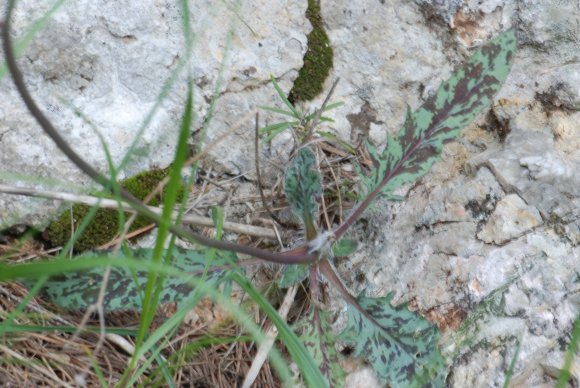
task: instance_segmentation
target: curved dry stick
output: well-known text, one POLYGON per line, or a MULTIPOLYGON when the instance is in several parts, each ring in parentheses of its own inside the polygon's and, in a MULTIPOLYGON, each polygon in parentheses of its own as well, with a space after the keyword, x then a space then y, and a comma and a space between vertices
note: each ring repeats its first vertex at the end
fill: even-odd
MULTIPOLYGON (((114 194, 118 192, 123 200, 132 206, 136 212, 158 224, 168 222, 150 210, 139 200, 119 186, 118 182, 109 179, 98 172, 73 150, 68 143, 60 134, 50 121, 42 112, 30 94, 24 82, 23 76, 16 62, 10 36, 11 18, 14 7, 14 0, 9 0, 7 4, 5 21, 1 23, 3 47, 7 65, 17 90, 31 114, 36 120, 44 131, 56 144, 61 151, 78 167, 91 178, 114 194)), ((306 254, 298 256, 272 252, 248 246, 240 245, 226 241, 215 240, 194 232, 188 231, 177 225, 170 225, 169 230, 177 236, 208 247, 231 251, 256 257, 269 262, 288 264, 301 263, 311 263, 317 260, 317 256, 313 254, 306 254)))

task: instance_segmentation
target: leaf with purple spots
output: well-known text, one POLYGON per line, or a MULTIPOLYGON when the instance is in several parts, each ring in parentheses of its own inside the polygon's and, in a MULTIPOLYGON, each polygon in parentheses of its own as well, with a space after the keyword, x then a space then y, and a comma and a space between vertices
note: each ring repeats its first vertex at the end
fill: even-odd
POLYGON ((408 106, 404 124, 397 135, 389 139, 385 148, 380 155, 372 145, 369 149, 374 165, 370 176, 360 176, 369 198, 365 201, 365 207, 379 195, 391 196, 393 191, 406 184, 412 183, 427 173, 440 156, 444 144, 452 140, 458 135, 460 130, 470 124, 478 114, 491 104, 494 95, 499 91, 509 72, 513 61, 516 47, 515 33, 511 30, 500 35, 478 49, 465 64, 455 71, 449 79, 440 85, 437 91, 414 113, 408 106))
POLYGON ((336 339, 333 335, 328 313, 316 307, 312 307, 307 316, 303 317, 294 327, 306 349, 310 354, 325 378, 329 387, 342 387, 344 379, 344 372, 341 368, 338 358, 338 353, 335 348, 336 339))
POLYGON ((348 325, 340 335, 340 339, 354 346, 354 355, 363 357, 373 366, 378 378, 394 387, 425 386, 443 386, 445 363, 438 350, 438 341, 440 336, 436 327, 418 315, 408 310, 406 306, 395 308, 390 305, 392 296, 380 298, 358 297, 358 304, 369 313, 372 319, 362 314, 352 306, 348 306, 348 325))
MULTIPOLYGON (((41 289, 41 293, 54 303, 67 310, 84 310, 96 302, 100 291, 103 279, 103 268, 96 268, 88 271, 78 272, 67 272, 49 279, 41 289)), ((108 279, 103 302, 105 311, 141 310, 143 294, 148 274, 145 270, 132 273, 129 269, 120 267, 112 267, 108 279)), ((187 250, 175 247, 172 253, 172 264, 184 272, 188 272, 195 276, 201 276, 207 264, 208 250, 187 250)), ((160 296, 160 303, 175 303, 179 306, 191 293, 192 287, 181 279, 166 278, 160 296)), ((218 256, 212 261, 213 265, 224 265, 235 261, 236 257, 233 253, 225 251, 218 251, 218 256)), ((130 256, 142 260, 151 261, 152 250, 142 248, 127 251, 130 256)), ((225 279, 225 271, 212 271, 207 274, 207 281, 218 284, 225 279)), ((99 253, 93 252, 88 252, 76 258, 87 258, 113 255, 106 252, 99 253)), ((30 281, 25 281, 31 287, 34 283, 30 281)), ((125 256, 120 251, 117 256, 125 256)))

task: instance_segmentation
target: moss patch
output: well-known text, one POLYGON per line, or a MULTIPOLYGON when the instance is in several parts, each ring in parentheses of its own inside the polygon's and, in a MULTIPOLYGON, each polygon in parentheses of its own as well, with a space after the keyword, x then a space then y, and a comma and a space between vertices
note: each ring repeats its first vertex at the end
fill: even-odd
MULTIPOLYGON (((95 248, 108 242, 117 234, 120 229, 118 211, 113 209, 99 209, 83 233, 75 242, 74 251, 79 252, 95 248)), ((71 217, 75 231, 79 226, 92 207, 77 204, 59 216, 59 218, 50 224, 43 234, 52 246, 63 246, 71 239, 71 217)), ((121 181, 121 186, 136 197, 142 200, 155 189, 159 182, 169 174, 170 168, 147 171, 121 181)), ((149 221, 142 217, 137 217, 129 231, 133 231, 148 225, 149 221)), ((166 190, 156 196, 148 203, 153 206, 157 206, 162 203, 166 190)), ((183 197, 183 188, 180 188, 179 198, 183 197)), ((125 221, 129 217, 129 213, 125 213, 125 221)))
POLYGON ((315 0, 308 0, 308 7, 306 16, 311 23, 313 28, 307 37, 308 41, 308 48, 303 59, 304 64, 288 96, 289 100, 293 103, 297 101, 308 101, 313 99, 322 92, 324 83, 333 65, 333 51, 328 37, 323 27, 322 19, 320 13, 320 8, 315 0))

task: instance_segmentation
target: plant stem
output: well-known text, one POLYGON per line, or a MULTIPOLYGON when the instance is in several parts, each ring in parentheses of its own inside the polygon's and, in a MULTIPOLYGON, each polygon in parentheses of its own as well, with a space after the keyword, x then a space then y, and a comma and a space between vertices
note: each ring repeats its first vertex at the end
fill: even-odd
MULTIPOLYGON (((37 121, 46 134, 54 141, 59 148, 74 164, 95 181, 113 193, 118 192, 121 198, 127 203, 138 213, 159 225, 169 222, 147 208, 144 204, 119 186, 118 182, 109 179, 98 172, 73 150, 68 143, 60 134, 50 121, 42 112, 30 94, 24 82, 24 78, 15 60, 10 33, 11 17, 14 6, 14 0, 9 0, 7 4, 5 21, 1 24, 3 45, 6 62, 17 90, 31 114, 37 121)), ((256 248, 223 241, 215 240, 187 230, 177 225, 168 225, 169 231, 174 234, 189 241, 213 248, 226 250, 257 257, 270 262, 286 264, 303 263, 311 263, 317 260, 316 255, 306 253, 302 255, 288 255, 284 253, 276 253, 256 248)))

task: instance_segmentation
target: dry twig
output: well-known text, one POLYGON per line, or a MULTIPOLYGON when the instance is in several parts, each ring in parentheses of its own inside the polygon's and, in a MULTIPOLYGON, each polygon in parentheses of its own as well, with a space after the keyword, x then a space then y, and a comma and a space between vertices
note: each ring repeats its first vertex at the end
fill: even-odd
MULTIPOLYGON (((119 202, 115 200, 101 198, 85 195, 78 195, 59 192, 17 187, 0 184, 0 192, 11 194, 22 195, 60 200, 105 208, 118 208, 119 202)), ((230 232, 245 234, 253 236, 271 239, 276 239, 276 233, 270 229, 252 225, 248 225, 231 222, 224 222, 223 229, 230 232)), ((184 215, 181 220, 184 224, 191 224, 199 226, 213 227, 214 224, 211 218, 194 215, 184 215)), ((148 209, 159 215, 162 213, 162 208, 149 206, 148 209)), ((123 210, 129 212, 134 212, 130 205, 122 203, 123 210)), ((177 216, 176 212, 172 216, 174 220, 177 216)))

